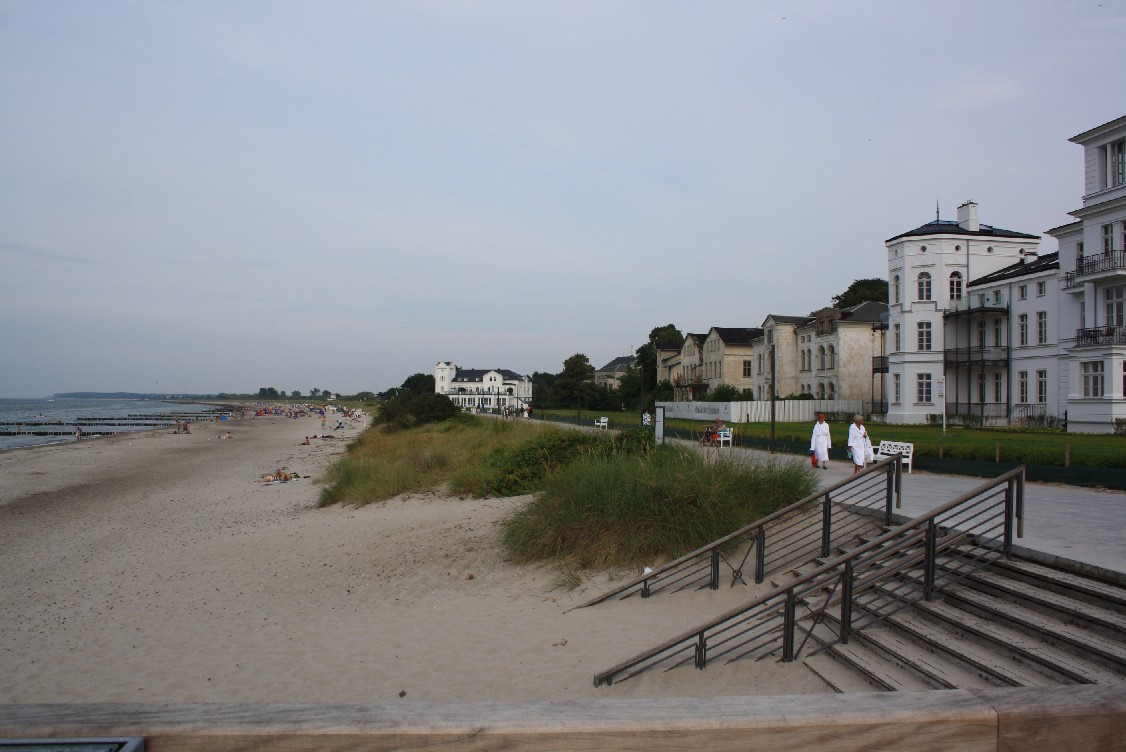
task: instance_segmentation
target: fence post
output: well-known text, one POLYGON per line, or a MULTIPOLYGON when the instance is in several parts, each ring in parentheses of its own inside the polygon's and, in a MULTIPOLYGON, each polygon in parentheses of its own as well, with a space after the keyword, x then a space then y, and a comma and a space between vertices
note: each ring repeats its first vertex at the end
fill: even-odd
POLYGON ((755 580, 756 584, 760 584, 764 581, 765 559, 765 547, 766 541, 764 525, 760 525, 757 532, 756 539, 756 565, 755 580))
POLYGON ((1005 493, 1005 514, 1003 551, 1006 558, 1010 558, 1012 550, 1015 479, 1011 476, 1007 481, 1005 493))
POLYGON ((853 589, 853 563, 850 559, 845 564, 843 575, 840 622, 840 640, 841 644, 847 644, 851 629, 851 624, 853 589))
POLYGON ((928 523, 925 540, 924 577, 923 594, 924 600, 930 601, 934 595, 937 563, 936 559, 937 527, 935 521, 932 517, 928 523))
POLYGON ((704 632, 699 632, 695 651, 695 667, 701 670, 705 668, 707 660, 707 650, 706 637, 704 632))
POLYGON ((711 576, 710 589, 715 590, 719 589, 720 553, 718 548, 712 550, 711 555, 711 576))
POLYGON ((1017 538, 1023 538, 1024 522, 1024 495, 1025 473, 1023 466, 1017 479, 1016 488, 1017 494, 1015 508, 1015 512, 1017 520, 1017 538))
POLYGON ((822 529, 821 556, 827 558, 830 554, 832 516, 831 505, 831 498, 829 493, 824 493, 822 529))
POLYGON ((795 605, 795 598, 793 588, 790 588, 786 593, 784 612, 783 653, 783 662, 791 662, 794 660, 795 605))

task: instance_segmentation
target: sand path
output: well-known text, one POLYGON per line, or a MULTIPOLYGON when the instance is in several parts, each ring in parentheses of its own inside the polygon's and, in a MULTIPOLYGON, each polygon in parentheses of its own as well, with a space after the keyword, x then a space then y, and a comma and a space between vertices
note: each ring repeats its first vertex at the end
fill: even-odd
POLYGON ((746 589, 685 593, 564 612, 599 588, 595 582, 571 593, 555 589, 553 570, 508 564, 497 545, 497 522, 527 498, 466 500, 426 493, 369 506, 316 508, 318 488, 310 479, 282 485, 259 485, 255 479, 281 465, 316 477, 344 447, 343 439, 299 446, 305 434, 320 433, 318 419, 254 418, 229 424, 235 439, 218 441, 219 424, 197 426, 189 437, 163 431, 0 454, 0 702, 183 701, 189 702, 284 701, 363 702, 406 701, 535 700, 627 696, 696 696, 825 692, 825 685, 803 666, 762 661, 654 674, 596 690, 590 680, 595 672, 748 598, 746 589))

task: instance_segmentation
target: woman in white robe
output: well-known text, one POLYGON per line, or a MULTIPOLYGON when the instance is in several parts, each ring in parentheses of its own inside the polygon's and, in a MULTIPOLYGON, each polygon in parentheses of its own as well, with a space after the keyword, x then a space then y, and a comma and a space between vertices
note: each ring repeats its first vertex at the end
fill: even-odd
POLYGON ((872 445, 866 429, 863 424, 863 416, 858 414, 854 416, 854 422, 849 429, 848 445, 851 452, 854 465, 854 474, 858 473, 870 459, 874 459, 872 445))
POLYGON ((819 413, 813 429, 811 440, 810 452, 814 457, 818 466, 827 470, 829 457, 828 451, 831 446, 831 441, 829 425, 826 423, 824 413, 819 413))

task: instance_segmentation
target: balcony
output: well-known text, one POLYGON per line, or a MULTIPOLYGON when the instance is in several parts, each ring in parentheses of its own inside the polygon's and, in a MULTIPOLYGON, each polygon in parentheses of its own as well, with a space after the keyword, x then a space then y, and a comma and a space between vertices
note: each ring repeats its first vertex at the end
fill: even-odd
POLYGON ((950 301, 944 317, 957 316, 976 313, 1007 313, 1008 309, 1006 296, 999 291, 993 291, 989 293, 971 293, 960 299, 950 301))
POLYGON ((1126 272, 1126 251, 1120 250, 1114 250, 1100 254, 1080 257, 1076 260, 1075 277, 1083 277, 1108 272, 1126 272))
POLYGON ((1117 345, 1126 344, 1126 326, 1105 326, 1101 327, 1077 329, 1075 347, 1087 347, 1105 345, 1117 345))
POLYGON ((873 373, 889 373, 889 361, 888 356, 876 356, 872 358, 872 369, 873 373))
POLYGON ((1076 272, 1073 271, 1065 273, 1063 283, 1063 289, 1068 290, 1082 287, 1082 283, 1078 281, 1076 272))
POLYGON ((948 348, 944 350, 944 363, 946 368, 957 368, 973 366, 1006 366, 1009 361, 1009 346, 987 346, 985 347, 974 347, 948 348))

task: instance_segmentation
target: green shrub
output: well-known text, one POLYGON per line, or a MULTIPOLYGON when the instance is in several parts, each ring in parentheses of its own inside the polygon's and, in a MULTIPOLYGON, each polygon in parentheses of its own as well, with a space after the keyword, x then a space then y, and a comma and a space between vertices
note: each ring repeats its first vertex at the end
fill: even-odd
POLYGON ((544 492, 503 522, 503 544, 516 562, 555 559, 566 566, 588 568, 649 564, 683 554, 811 493, 818 485, 811 469, 804 463, 751 462, 727 459, 710 462, 697 453, 668 445, 644 454, 613 454, 587 457, 560 468, 547 479, 544 492))

